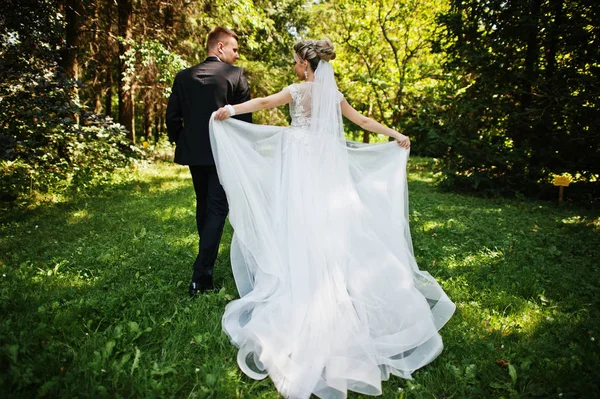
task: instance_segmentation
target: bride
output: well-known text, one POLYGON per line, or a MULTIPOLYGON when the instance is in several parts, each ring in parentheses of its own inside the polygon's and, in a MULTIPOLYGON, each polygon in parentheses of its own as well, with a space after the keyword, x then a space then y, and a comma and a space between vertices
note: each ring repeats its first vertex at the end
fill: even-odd
POLYGON ((240 298, 229 303, 223 317, 223 329, 238 348, 238 364, 247 375, 256 379, 270 377, 281 394, 289 398, 346 398, 348 390, 370 395, 381 395, 381 382, 392 374, 405 378, 438 356, 443 346, 438 330, 449 320, 456 308, 431 275, 418 269, 414 258, 408 222, 408 202, 406 167, 410 143, 407 137, 359 114, 337 89, 333 69, 328 61, 335 58, 334 46, 327 40, 316 41, 304 40, 295 45, 295 72, 303 82, 291 85, 274 95, 219 109, 210 121, 210 138, 220 180, 226 192, 231 209, 230 221, 235 231, 231 246, 231 262, 240 298), (291 127, 254 125, 228 117, 279 106, 290 103, 291 127), (392 137, 398 142, 370 145, 348 142, 344 139, 342 114, 366 130, 392 137))

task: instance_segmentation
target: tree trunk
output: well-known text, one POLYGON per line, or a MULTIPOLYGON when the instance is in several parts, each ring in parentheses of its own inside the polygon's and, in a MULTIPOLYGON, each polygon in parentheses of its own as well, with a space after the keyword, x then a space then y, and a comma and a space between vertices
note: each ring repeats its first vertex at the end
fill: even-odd
POLYGON ((158 104, 154 103, 154 136, 155 142, 157 142, 160 136, 160 120, 158 114, 159 116, 159 109, 158 104))
POLYGON ((148 96, 146 95, 144 98, 144 106, 143 125, 144 135, 149 142, 152 135, 151 123, 152 117, 152 106, 148 96))
POLYGON ((112 117, 112 108, 113 86, 113 68, 111 62, 107 66, 107 74, 106 89, 105 98, 104 111, 107 116, 112 117))
MULTIPOLYGON (((82 11, 81 2, 76 0, 66 0, 64 4, 64 10, 66 22, 66 26, 65 47, 62 52, 61 64, 67 77, 70 81, 71 86, 71 96, 73 104, 79 104, 79 95, 77 83, 78 75, 78 59, 77 55, 80 35, 81 9, 82 11)), ((78 125, 79 123, 79 112, 73 112, 72 115, 78 125)))
POLYGON ((89 45, 90 57, 92 59, 88 65, 88 70, 91 69, 93 74, 91 86, 91 91, 90 95, 94 109, 94 114, 100 114, 102 111, 102 95, 103 89, 101 69, 101 63, 97 60, 101 60, 100 47, 100 37, 99 33, 100 29, 99 6, 97 2, 89 4, 88 13, 93 13, 93 17, 91 25, 92 39, 89 45))
POLYGON ((165 119, 164 114, 165 116, 164 107, 161 112, 158 115, 158 125, 161 133, 165 131, 165 119))
MULTIPOLYGON (((129 48, 130 46, 127 42, 119 41, 119 75, 118 84, 119 106, 119 121, 130 133, 131 142, 135 144, 134 101, 134 94, 133 83, 130 76, 127 76, 127 67, 125 61, 121 59, 129 48), (124 81, 129 78, 129 82, 124 81)), ((119 36, 125 40, 130 40, 132 36, 132 4, 131 0, 118 0, 118 28, 119 36)))
POLYGON ((538 77, 540 46, 539 42, 540 22, 540 13, 542 0, 532 0, 528 24, 526 27, 526 41, 527 47, 525 61, 525 68, 520 105, 520 110, 516 126, 518 130, 514 136, 518 138, 514 142, 516 146, 530 149, 530 154, 528 162, 529 175, 533 177, 537 175, 540 169, 539 146, 543 141, 545 135, 543 125, 536 118, 534 100, 534 90, 538 85, 538 77))
POLYGON ((114 40, 111 32, 113 25, 113 14, 114 16, 113 5, 111 2, 105 2, 102 14, 105 21, 103 36, 105 42, 103 47, 102 56, 105 61, 104 69, 105 67, 104 92, 104 111, 105 115, 115 119, 113 116, 112 102, 114 93, 114 77, 116 64, 114 60, 115 56, 113 49, 114 49, 114 40))
POLYGON ((554 21, 550 27, 548 33, 548 38, 546 48, 546 79, 550 81, 553 77, 556 69, 556 55, 561 27, 563 18, 563 8, 564 0, 553 0, 551 3, 553 13, 554 21))
POLYGON ((101 92, 97 89, 95 89, 93 94, 94 112, 95 115, 101 114, 102 110, 102 97, 101 92))
MULTIPOLYGON (((536 133, 539 135, 538 141, 539 145, 547 145, 556 139, 556 135, 555 126, 559 125, 562 118, 564 118, 562 106, 557 104, 560 102, 561 92, 564 93, 564 80, 557 77, 556 70, 557 65, 556 58, 563 26, 563 16, 564 0, 550 0, 548 5, 550 10, 549 15, 550 19, 547 23, 547 28, 544 46, 546 65, 544 76, 540 76, 542 97, 538 100, 538 107, 542 108, 547 111, 541 113, 539 122, 536 133)), ((561 148, 552 153, 552 163, 555 168, 562 168, 566 167, 564 153, 568 153, 572 147, 567 143, 560 145, 556 144, 551 145, 556 148, 561 148)), ((548 162, 546 156, 545 162, 548 162)))
POLYGON ((525 62, 525 77, 523 82, 521 104, 521 110, 526 111, 529 107, 532 101, 533 95, 532 90, 536 77, 539 52, 538 34, 539 28, 539 20, 541 5, 541 0, 532 0, 531 11, 529 25, 526 30, 527 34, 526 40, 527 46, 525 62))
POLYGON ((509 125, 509 134, 513 141, 515 148, 524 148, 528 147, 527 142, 532 133, 529 114, 533 96, 534 81, 536 80, 539 52, 538 34, 539 32, 539 20, 541 5, 541 0, 531 0, 529 14, 525 16, 526 20, 523 29, 523 37, 526 47, 523 76, 520 80, 520 86, 515 96, 519 102, 516 113, 511 115, 509 125))

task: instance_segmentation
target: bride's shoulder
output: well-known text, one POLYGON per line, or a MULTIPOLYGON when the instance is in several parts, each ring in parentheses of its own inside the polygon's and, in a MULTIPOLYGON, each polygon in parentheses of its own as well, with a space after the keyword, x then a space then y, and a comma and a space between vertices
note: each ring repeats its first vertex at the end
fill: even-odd
POLYGON ((294 83, 286 87, 288 88, 293 99, 297 100, 299 97, 303 96, 309 92, 312 87, 312 82, 302 82, 298 83, 294 83))
POLYGON ((309 87, 312 83, 313 82, 309 82, 303 81, 305 82, 294 83, 287 86, 290 90, 294 90, 298 91, 300 90, 304 90, 309 87))

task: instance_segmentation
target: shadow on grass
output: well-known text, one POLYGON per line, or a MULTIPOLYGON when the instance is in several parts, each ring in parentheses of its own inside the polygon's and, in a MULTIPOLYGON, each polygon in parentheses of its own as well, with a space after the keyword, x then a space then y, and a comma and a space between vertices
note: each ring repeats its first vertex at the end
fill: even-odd
POLYGON ((436 191, 428 182, 428 176, 409 181, 411 227, 416 257, 421 268, 429 271, 440 280, 447 293, 458 305, 457 315, 442 332, 447 349, 434 364, 456 378, 462 379, 470 389, 464 390, 458 395, 494 397, 506 396, 533 397, 587 397, 598 390, 599 372, 598 345, 594 336, 600 328, 600 319, 597 311, 600 277, 595 259, 599 259, 598 240, 598 212, 590 209, 564 208, 538 202, 494 199, 482 199, 436 191), (508 364, 512 366, 513 377, 509 372, 508 364))
MULTIPOLYGON (((0 325, 2 388, 3 397, 60 396, 175 396, 271 398, 279 397, 269 381, 248 380, 235 366, 236 350, 221 331, 220 319, 226 304, 237 295, 228 260, 232 228, 227 224, 214 273, 225 289, 193 300, 187 299, 187 286, 197 248, 193 190, 188 169, 158 164, 137 178, 86 197, 7 216, 1 227, 0 250, 3 277, 0 292, 0 309, 5 316, 0 325)), ((598 313, 598 215, 589 210, 559 208, 540 203, 476 198, 435 191, 427 167, 417 163, 409 183, 411 227, 418 266, 435 276, 459 308, 442 333, 446 348, 437 360, 415 374, 413 382, 394 378, 384 384, 384 398, 398 398, 400 387, 410 397, 576 397, 585 397, 597 390, 600 319, 598 313)))
POLYGON ((3 397, 106 395, 143 396, 175 396, 187 389, 186 396, 191 392, 230 392, 233 388, 221 374, 224 369, 231 369, 235 351, 221 331, 220 320, 225 304, 233 298, 235 292, 228 265, 231 228, 227 226, 215 271, 217 283, 224 282, 225 288, 221 292, 207 295, 192 301, 187 297, 187 288, 198 243, 194 214, 195 202, 189 173, 185 168, 164 167, 160 175, 142 175, 139 181, 124 183, 90 196, 22 213, 1 225, 5 234, 0 240, 0 260, 3 271, 0 310, 7 316, 0 325, 2 388, 3 397))

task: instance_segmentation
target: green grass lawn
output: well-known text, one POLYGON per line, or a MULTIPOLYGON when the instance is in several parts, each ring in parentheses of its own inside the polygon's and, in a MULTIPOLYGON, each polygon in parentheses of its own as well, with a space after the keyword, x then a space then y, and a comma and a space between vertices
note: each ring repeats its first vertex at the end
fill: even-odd
MULTIPOLYGON (((223 290, 191 300, 186 293, 197 246, 194 212, 194 194, 187 168, 158 163, 139 169, 122 182, 55 203, 43 203, 29 210, 3 211, 0 228, 0 360, 0 397, 117 397, 278 398, 270 380, 255 381, 240 373, 235 361, 236 351, 221 330, 220 319, 226 304, 237 296, 229 264, 231 226, 227 225, 215 272, 223 290)), ((412 382, 393 377, 383 384, 384 398, 587 398, 600 394, 600 289, 599 210, 527 201, 477 198, 436 191, 428 160, 415 158, 410 161, 410 213, 415 251, 419 266, 433 274, 457 305, 457 313, 441 332, 446 350, 431 364, 415 373, 412 382)))

